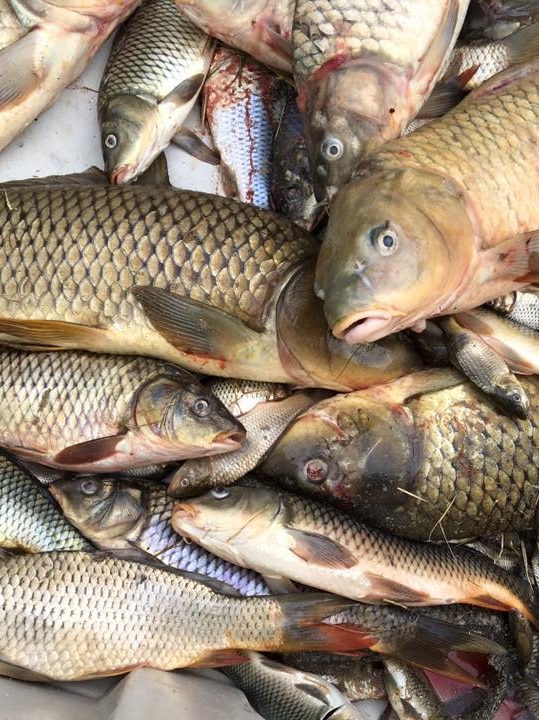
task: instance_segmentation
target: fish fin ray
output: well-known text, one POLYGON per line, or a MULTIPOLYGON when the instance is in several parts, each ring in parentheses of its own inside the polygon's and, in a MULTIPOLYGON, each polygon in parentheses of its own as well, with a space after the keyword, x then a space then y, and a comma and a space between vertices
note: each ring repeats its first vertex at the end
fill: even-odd
MULTIPOLYGON (((523 284, 539 284, 539 228, 529 232, 522 233, 495 247, 487 249, 481 253, 481 269, 480 273, 485 284, 490 282, 497 283, 504 279, 510 279, 523 284)), ((492 295, 498 294, 494 290, 492 295)))
POLYGON ((41 673, 13 664, 0 658, 0 675, 19 680, 34 682, 44 682, 51 683, 54 679, 41 673))
POLYGON ((310 564, 314 564, 331 568, 350 568, 356 565, 358 561, 354 554, 344 546, 332 539, 317 533, 287 527, 286 532, 293 541, 290 550, 296 555, 310 564))
POLYGON ((54 456, 54 462, 63 465, 84 465, 89 463, 98 462, 114 456, 118 443, 126 437, 126 433, 119 433, 117 435, 99 438, 80 443, 64 448, 54 456))
POLYGON ((265 582, 272 594, 285 594, 298 591, 297 587, 293 581, 283 576, 268 575, 264 574, 262 576, 265 582))
POLYGON ((186 79, 180 83, 159 102, 160 105, 165 103, 172 102, 175 104, 184 104, 189 102, 194 99, 199 92, 205 80, 205 74, 201 73, 198 73, 186 79))
POLYGON ((458 0, 448 0, 444 14, 431 44, 425 53, 420 63, 416 74, 415 83, 421 88, 428 88, 432 82, 432 78, 437 75, 440 67, 441 67, 451 40, 455 34, 459 13, 459 4, 458 0))
POLYGON ((451 77, 440 80, 435 86, 432 92, 419 112, 416 118, 423 119, 432 119, 440 117, 452 109, 466 96, 467 92, 465 89, 466 84, 471 80, 477 71, 478 66, 472 66, 456 77, 451 77))
POLYGON ((396 602, 400 602, 409 605, 420 605, 431 604, 431 595, 427 592, 419 591, 393 580, 374 573, 365 572, 364 577, 371 585, 372 590, 365 595, 365 598, 381 599, 396 602))
POLYGON ((39 30, 32 30, 26 35, 0 51, 0 109, 5 110, 17 104, 30 94, 36 90, 46 73, 46 69, 42 64, 45 59, 45 54, 38 51, 41 34, 39 30))
POLYGON ((503 41, 509 51, 510 59, 510 63, 514 65, 527 62, 536 58, 539 54, 539 23, 536 22, 519 30, 503 41))
POLYGON ((225 361, 233 356, 236 348, 250 345, 259 338, 260 334, 246 326, 241 320, 222 310, 194 300, 180 296, 163 289, 146 286, 139 286, 132 289, 133 294, 140 304, 148 319, 158 332, 172 345, 182 352, 191 355, 225 361))
POLYGON ((228 649, 221 649, 219 650, 211 650, 194 662, 188 666, 192 668, 204 668, 219 667, 238 664, 248 662, 249 658, 247 654, 240 650, 228 649))
POLYGON ((0 318, 0 342, 7 344, 18 349, 34 350, 83 349, 93 350, 99 352, 107 352, 107 344, 110 352, 110 343, 106 329, 62 321, 35 320, 0 318))
POLYGON ((171 141, 176 145, 193 157, 202 162, 216 166, 220 164, 220 156, 218 152, 207 145, 195 132, 188 128, 183 127, 177 130, 171 141))
POLYGON ((416 396, 447 389, 466 382, 464 376, 456 370, 451 368, 434 368, 411 373, 388 384, 374 387, 361 391, 362 395, 367 395, 374 400, 393 405, 402 405, 416 396))

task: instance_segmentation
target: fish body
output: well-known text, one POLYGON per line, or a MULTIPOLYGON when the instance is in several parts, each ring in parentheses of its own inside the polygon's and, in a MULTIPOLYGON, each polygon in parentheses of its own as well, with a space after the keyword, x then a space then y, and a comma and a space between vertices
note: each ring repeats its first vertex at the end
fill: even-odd
POLYGON ((225 452, 238 447, 245 435, 242 427, 194 377, 180 368, 147 358, 71 352, 61 353, 26 353, 4 348, 0 353, 0 372, 4 391, 0 399, 0 444, 29 459, 53 467, 81 472, 119 470, 214 452, 225 452))
POLYGON ((530 328, 534 330, 539 330, 539 297, 533 292, 519 292, 517 291, 488 302, 486 305, 511 321, 530 328))
POLYGON ((41 679, 70 680, 119 674, 138 667, 148 666, 166 670, 190 666, 215 666, 241 661, 241 650, 287 651, 304 647, 319 648, 325 645, 353 648, 355 639, 344 629, 325 624, 324 620, 346 602, 324 594, 276 596, 244 598, 218 592, 207 584, 168 569, 93 553, 75 552, 14 556, 3 560, 0 584, 1 627, 0 654, 2 662, 23 670, 27 679, 37 672, 41 679), (13 592, 13 578, 17 578, 17 593, 13 592))
POLYGON ((203 88, 203 106, 214 144, 220 155, 220 170, 222 186, 226 195, 263 208, 269 208, 269 177, 274 134, 273 107, 275 102, 277 78, 275 74, 260 64, 224 47, 220 47, 215 53, 209 76, 203 88))
POLYGON ((80 0, 59 3, 37 0, 31 3, 10 2, 7 16, 8 34, 0 35, 2 48, 0 52, 0 149, 4 147, 45 109, 52 104, 61 91, 81 74, 95 53, 111 33, 139 4, 139 0, 120 0, 90 3, 80 0))
POLYGON ((279 213, 309 230, 313 228, 318 218, 318 208, 312 184, 307 148, 300 115, 296 100, 296 93, 288 84, 282 83, 284 98, 282 112, 275 135, 273 156, 271 164, 270 182, 271 206, 279 213))
POLYGON ((244 596, 266 595, 271 592, 262 578, 250 570, 236 566, 221 559, 193 543, 188 543, 171 529, 170 519, 175 501, 168 496, 166 485, 154 482, 133 481, 89 476, 58 481, 49 486, 49 490, 59 504, 70 523, 97 547, 110 552, 128 550, 132 553, 138 550, 141 554, 176 569, 200 574, 228 584, 244 596))
POLYGON ((468 6, 468 1, 450 0, 434 3, 403 0, 387 5, 376 0, 340 0, 331 4, 325 0, 299 0, 296 4, 293 28, 294 76, 299 95, 298 100, 304 123, 315 194, 318 200, 324 200, 347 182, 360 160, 390 140, 399 137, 418 112, 431 91, 459 34, 468 6))
POLYGON ((436 389, 431 386, 428 372, 408 377, 408 387, 400 391, 398 382, 375 390, 336 396, 320 402, 298 418, 281 438, 261 469, 270 475, 284 477, 287 487, 337 504, 370 524, 395 534, 417 540, 470 538, 533 528, 539 495, 537 469, 539 461, 539 388, 534 379, 520 379, 531 400, 531 413, 527 419, 504 416, 469 383, 461 380, 455 385, 436 389))
POLYGON ((171 476, 168 491, 171 496, 177 498, 199 493, 204 489, 231 484, 255 468, 268 453, 294 418, 314 402, 314 398, 306 392, 291 393, 289 389, 283 392, 284 386, 259 383, 260 400, 252 407, 248 408, 256 396, 252 383, 237 381, 239 387, 246 385, 248 390, 245 398, 240 398, 238 403, 235 398, 229 406, 222 395, 229 395, 228 387, 235 381, 217 380, 210 384, 213 393, 231 410, 239 404, 249 409, 244 413, 237 415, 246 431, 246 440, 240 449, 232 454, 228 462, 213 461, 209 458, 184 462, 178 470, 171 476))
POLYGON ((399 661, 389 659, 384 662, 386 688, 389 701, 399 720, 441 720, 447 716, 444 710, 443 704, 437 697, 423 673, 399 661))
POLYGON ((318 676, 289 667, 256 653, 249 653, 249 662, 226 667, 221 671, 228 677, 245 693, 251 705, 267 720, 324 720, 329 715, 336 720, 364 720, 365 716, 358 710, 333 686, 318 676))
POLYGON ((357 170, 357 176, 335 197, 317 266, 316 281, 317 292, 324 300, 324 311, 335 335, 351 343, 371 341, 405 328, 423 329, 427 318, 469 309, 534 281, 539 216, 534 189, 539 181, 539 163, 535 148, 539 138, 538 125, 530 119, 539 112, 539 60, 500 73, 465 98, 455 109, 411 134, 386 145, 357 170))
POLYGON ((450 548, 401 539, 367 527, 349 516, 319 502, 268 488, 235 487, 216 489, 205 495, 187 500, 176 506, 172 519, 173 528, 224 558, 271 576, 280 575, 295 581, 368 603, 393 602, 414 606, 464 603, 500 610, 519 609, 533 625, 539 626, 539 602, 533 590, 524 581, 505 572, 480 556, 450 548))
POLYGON ((213 51, 213 41, 179 11, 172 0, 150 0, 137 9, 116 39, 101 81, 98 98, 98 110, 106 169, 112 183, 125 183, 140 175, 166 146, 180 127, 195 103, 209 68, 213 51))
POLYGON ((6 456, 0 454, 0 493, 2 500, 0 504, 0 548, 29 553, 56 551, 92 550, 92 546, 66 519, 28 471, 6 456))
POLYGON ((295 0, 241 0, 238 4, 237 0, 174 0, 180 10, 196 24, 210 35, 219 39, 223 42, 245 52, 259 61, 282 72, 290 73, 292 69, 292 50, 291 41, 292 23, 295 0))
POLYGON ((319 301, 312 291, 313 257, 317 248, 306 231, 272 213, 226 198, 191 191, 155 190, 133 186, 46 188, 10 188, 0 196, 0 340, 26 348, 83 348, 97 352, 146 355, 161 358, 207 374, 313 386, 322 385, 341 390, 382 382, 418 367, 419 359, 407 345, 393 338, 380 344, 352 348, 330 336, 319 301))

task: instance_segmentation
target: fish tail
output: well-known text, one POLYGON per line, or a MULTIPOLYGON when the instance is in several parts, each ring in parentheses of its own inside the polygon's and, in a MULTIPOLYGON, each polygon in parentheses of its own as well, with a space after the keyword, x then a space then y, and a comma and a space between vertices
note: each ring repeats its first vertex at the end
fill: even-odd
POLYGON ((395 632, 389 641, 383 641, 371 647, 371 650, 389 655, 411 664, 437 673, 446 677, 473 685, 482 686, 479 681, 449 657, 449 653, 456 651, 477 653, 488 655, 503 655, 507 650, 498 643, 466 628, 426 615, 414 619, 404 627, 404 633, 395 632))
POLYGON ((278 597, 283 615, 283 646, 280 651, 287 652, 317 651, 349 653, 368 648, 377 640, 366 632, 360 631, 355 627, 345 623, 340 625, 338 614, 357 604, 351 600, 323 593, 294 593, 278 597))

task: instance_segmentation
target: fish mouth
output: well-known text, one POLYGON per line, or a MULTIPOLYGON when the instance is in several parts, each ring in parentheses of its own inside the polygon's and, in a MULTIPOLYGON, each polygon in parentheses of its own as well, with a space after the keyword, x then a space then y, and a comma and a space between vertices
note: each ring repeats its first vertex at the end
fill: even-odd
POLYGON ((219 447, 232 451, 237 450, 242 446, 246 438, 246 433, 241 431, 234 431, 232 432, 223 432, 218 434, 214 439, 212 443, 212 449, 219 447))
POLYGON ((126 183, 135 178, 135 170, 134 166, 130 165, 122 165, 113 169, 110 175, 110 180, 111 184, 118 184, 118 185, 126 183))
POLYGON ((343 340, 348 344, 353 345, 359 343, 376 341, 390 334, 395 331, 395 320, 389 314, 367 315, 362 313, 358 313, 342 320, 335 325, 332 330, 333 334, 339 339, 343 340))

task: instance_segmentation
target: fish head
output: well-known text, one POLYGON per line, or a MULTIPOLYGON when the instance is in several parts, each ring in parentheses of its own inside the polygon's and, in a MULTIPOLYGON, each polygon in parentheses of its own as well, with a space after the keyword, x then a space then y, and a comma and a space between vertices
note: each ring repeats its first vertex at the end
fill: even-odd
POLYGON ((163 459, 184 459, 188 457, 198 457, 237 450, 242 444, 245 438, 245 430, 241 423, 229 412, 223 404, 189 374, 171 372, 171 374, 157 376, 146 382, 138 389, 131 410, 131 416, 126 424, 137 436, 139 443, 146 441, 154 447, 162 447, 163 459))
POLYGON ((384 482, 409 475, 414 456, 413 432, 406 412, 399 406, 391 406, 372 400, 361 392, 338 395, 321 402, 306 411, 292 424, 273 449, 261 469, 272 476, 280 476, 289 488, 312 497, 319 497, 336 501, 342 508, 357 505, 376 498, 384 482))
POLYGON ((131 95, 121 95, 112 97, 100 113, 102 148, 107 173, 112 184, 125 184, 139 176, 149 165, 159 150, 158 144, 159 130, 159 116, 157 104, 151 100, 131 95))
POLYGON ((131 537, 135 538, 145 518, 147 503, 144 489, 136 484, 102 476, 83 476, 55 482, 48 488, 67 518, 82 534, 99 547, 106 548, 122 548, 127 546, 127 542, 131 537))
POLYGON ((278 492, 265 487, 252 487, 234 486, 232 487, 218 487, 203 495, 186 500, 174 507, 171 521, 173 529, 180 534, 188 537, 207 549, 232 562, 245 566, 246 562, 242 559, 242 546, 247 547, 250 541, 263 537, 282 516, 283 508, 278 492))
POLYGON ((298 103, 302 112, 309 160, 315 196, 319 202, 331 200, 336 191, 350 180, 358 163, 386 142, 399 136, 400 126, 397 109, 402 104, 395 92, 394 85, 379 76, 383 69, 362 62, 341 65, 336 67, 331 63, 326 63, 300 93, 298 103))
POLYGON ((459 192, 441 176, 417 169, 384 172, 352 181, 337 194, 331 208, 328 225, 317 263, 315 279, 315 292, 324 302, 324 313, 334 335, 351 344, 374 341, 406 328, 424 329, 426 319, 441 313, 469 279, 476 255, 476 238, 469 215, 459 192))

